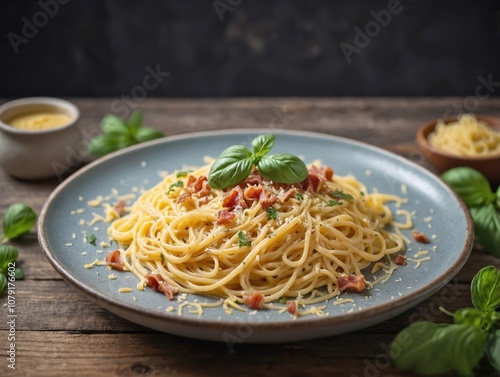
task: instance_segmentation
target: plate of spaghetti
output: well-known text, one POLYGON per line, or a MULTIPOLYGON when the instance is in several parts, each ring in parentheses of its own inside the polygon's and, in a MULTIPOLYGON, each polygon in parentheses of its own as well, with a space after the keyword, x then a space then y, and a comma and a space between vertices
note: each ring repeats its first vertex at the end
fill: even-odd
POLYGON ((226 342, 230 345, 245 342, 280 342, 310 339, 354 331, 386 320, 412 307, 435 293, 454 277, 467 260, 472 247, 473 236, 471 222, 465 207, 453 192, 434 175, 412 162, 381 149, 351 140, 327 135, 293 131, 232 130, 189 134, 154 141, 120 151, 89 164, 61 184, 49 197, 42 210, 38 226, 39 241, 47 258, 64 279, 106 309, 124 318, 153 329, 182 336, 226 342))

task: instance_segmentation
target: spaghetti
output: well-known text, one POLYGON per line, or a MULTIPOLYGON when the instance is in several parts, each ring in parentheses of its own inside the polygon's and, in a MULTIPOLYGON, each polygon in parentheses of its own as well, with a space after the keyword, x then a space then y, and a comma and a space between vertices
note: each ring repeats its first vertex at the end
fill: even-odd
POLYGON ((410 229, 412 225, 409 215, 406 223, 394 225, 392 213, 386 202, 393 201, 400 204, 405 200, 397 196, 378 193, 368 194, 365 186, 352 176, 333 176, 332 169, 316 163, 308 167, 309 174, 305 181, 295 184, 277 184, 265 179, 256 171, 236 186, 225 190, 210 188, 207 181, 210 164, 191 172, 177 172, 168 175, 157 185, 140 196, 126 215, 112 222, 108 230, 110 237, 122 247, 113 260, 136 275, 139 280, 138 290, 150 285, 154 290, 161 290, 171 299, 176 292, 212 295, 245 302, 250 308, 259 309, 273 301, 285 298, 301 299, 301 304, 313 304, 337 296, 344 290, 361 291, 365 286, 362 270, 374 262, 381 261, 405 249, 401 232, 388 230, 389 225, 410 229))
POLYGON ((485 122, 479 121, 472 115, 464 115, 456 122, 446 124, 440 120, 437 124, 434 132, 429 135, 429 141, 431 145, 438 149, 455 155, 466 156, 485 156, 489 155, 500 154, 500 133, 489 127, 485 122))

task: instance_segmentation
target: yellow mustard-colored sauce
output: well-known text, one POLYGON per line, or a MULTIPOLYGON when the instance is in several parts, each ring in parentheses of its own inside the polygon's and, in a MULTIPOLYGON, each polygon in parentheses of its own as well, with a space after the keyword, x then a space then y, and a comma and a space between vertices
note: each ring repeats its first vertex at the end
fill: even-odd
POLYGON ((66 114, 59 112, 35 112, 18 115, 5 122, 15 128, 24 130, 35 131, 51 129, 60 127, 65 125, 71 121, 71 117, 66 114))

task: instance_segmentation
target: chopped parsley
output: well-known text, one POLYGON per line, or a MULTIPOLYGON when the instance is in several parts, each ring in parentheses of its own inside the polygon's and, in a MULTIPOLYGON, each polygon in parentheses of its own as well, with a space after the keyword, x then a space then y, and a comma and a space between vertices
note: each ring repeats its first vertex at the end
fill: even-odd
POLYGON ((183 183, 182 181, 178 181, 174 183, 169 186, 169 190, 167 191, 167 195, 174 191, 175 189, 175 188, 179 187, 183 187, 183 183))
POLYGON ((329 200, 328 205, 328 206, 341 205, 344 203, 340 200, 350 200, 354 199, 353 196, 337 189, 332 193, 329 195, 335 200, 329 200))
POLYGON ((277 210, 273 207, 272 206, 268 208, 267 207, 266 212, 268 215, 267 219, 269 220, 274 219, 272 220, 276 220, 278 216, 278 214, 277 210))
POLYGON ((352 195, 345 193, 344 192, 337 189, 329 195, 335 199, 348 200, 350 200, 354 199, 352 195))
POLYGON ((238 246, 240 247, 247 246, 251 246, 251 242, 245 234, 241 231, 239 231, 238 234, 238 246))
POLYGON ((93 234, 89 234, 85 236, 86 241, 90 244, 94 246, 96 246, 96 236, 93 234))
POLYGON ((182 177, 186 177, 190 171, 180 171, 176 173, 176 177, 178 178, 182 177))
POLYGON ((365 193, 362 191, 360 191, 360 195, 363 196, 365 196, 365 193))
POLYGON ((286 304, 287 303, 287 299, 284 297, 283 297, 279 299, 279 302, 283 304, 286 304))
POLYGON ((302 193, 298 192, 297 194, 296 192, 296 197, 299 202, 302 202, 304 199, 304 195, 302 193))
POLYGON ((328 206, 341 205, 344 203, 336 200, 329 200, 328 205, 328 206))
POLYGON ((160 254, 160 258, 163 262, 165 258, 163 253, 160 254))

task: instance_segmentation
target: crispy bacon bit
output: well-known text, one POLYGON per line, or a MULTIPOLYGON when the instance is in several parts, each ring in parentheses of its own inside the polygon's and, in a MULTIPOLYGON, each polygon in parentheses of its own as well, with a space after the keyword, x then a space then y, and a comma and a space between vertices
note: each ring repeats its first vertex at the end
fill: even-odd
POLYGON ((245 189, 244 194, 244 198, 248 200, 252 200, 259 199, 259 203, 260 203, 263 209, 266 209, 273 205, 278 199, 277 195, 272 194, 268 194, 266 190, 261 186, 250 186, 245 189))
POLYGON ((254 292, 248 295, 243 293, 243 300, 244 302, 249 308, 259 310, 263 308, 264 306, 264 296, 259 292, 254 292))
POLYGON ((356 292, 360 292, 364 290, 365 286, 365 279, 363 275, 351 275, 343 274, 338 280, 339 288, 341 292, 347 290, 356 292))
POLYGON ((428 238, 425 234, 421 232, 416 229, 414 229, 412 233, 414 240, 420 243, 428 243, 430 242, 428 238))
POLYGON ((292 315, 297 315, 298 311, 298 304, 297 300, 290 300, 292 301, 287 301, 286 306, 287 304, 287 311, 292 315))
POLYGON ((120 217, 124 214, 124 209, 126 204, 124 200, 120 200, 114 205, 114 209, 120 217))
POLYGON ((207 204, 209 201, 209 197, 207 196, 203 196, 205 197, 200 198, 198 202, 201 205, 207 204))
POLYGON ((243 188, 247 187, 248 185, 252 186, 253 185, 257 186, 263 184, 263 177, 259 174, 257 169, 254 169, 250 175, 244 180, 239 185, 243 188))
POLYGON ((251 185, 253 186, 248 186, 244 191, 244 198, 250 200, 259 199, 262 192, 264 190, 262 186, 258 185, 260 186, 251 185))
POLYGON ((314 165, 309 168, 309 173, 307 178, 303 181, 301 183, 302 188, 307 191, 311 192, 315 192, 319 191, 327 180, 331 181, 333 177, 333 172, 332 168, 328 166, 326 167, 321 166, 319 167, 314 165))
POLYGON ((178 288, 170 285, 169 283, 164 280, 160 274, 153 275, 148 273, 145 278, 145 282, 147 286, 151 287, 154 291, 158 292, 162 292, 166 295, 168 299, 172 300, 177 292, 178 288))
POLYGON ((121 271, 122 271, 124 267, 123 263, 121 259, 121 255, 119 250, 113 250, 115 251, 111 251, 106 257, 105 260, 107 265, 114 269, 121 271))
POLYGON ((279 198, 275 195, 274 194, 268 195, 268 194, 265 190, 260 194, 259 201, 259 202, 264 210, 272 206, 278 199, 279 198))
POLYGON ((231 210, 238 208, 248 208, 248 206, 244 198, 244 194, 243 191, 240 186, 235 186, 222 200, 222 206, 231 210))
POLYGON ((217 223, 218 225, 222 225, 227 224, 233 221, 236 217, 237 216, 233 213, 226 210, 222 210, 218 212, 217 223))
POLYGON ((330 181, 332 180, 333 176, 334 173, 332 168, 330 166, 326 166, 326 168, 324 168, 324 174, 327 180, 330 181))
POLYGON ((210 195, 211 189, 208 183, 208 178, 204 175, 197 177, 190 175, 186 186, 186 192, 193 194, 196 194, 199 198, 204 197, 210 195))
POLYGON ((278 199, 279 199, 281 203, 283 203, 287 202, 290 198, 295 196, 297 192, 297 189, 295 188, 290 188, 289 190, 282 192, 278 194, 278 199))
POLYGON ((185 193, 181 195, 177 198, 177 203, 182 203, 186 202, 186 201, 191 199, 192 195, 191 193, 185 193))
POLYGON ((394 263, 397 265, 403 266, 406 265, 406 257, 400 254, 399 254, 394 257, 394 263))

